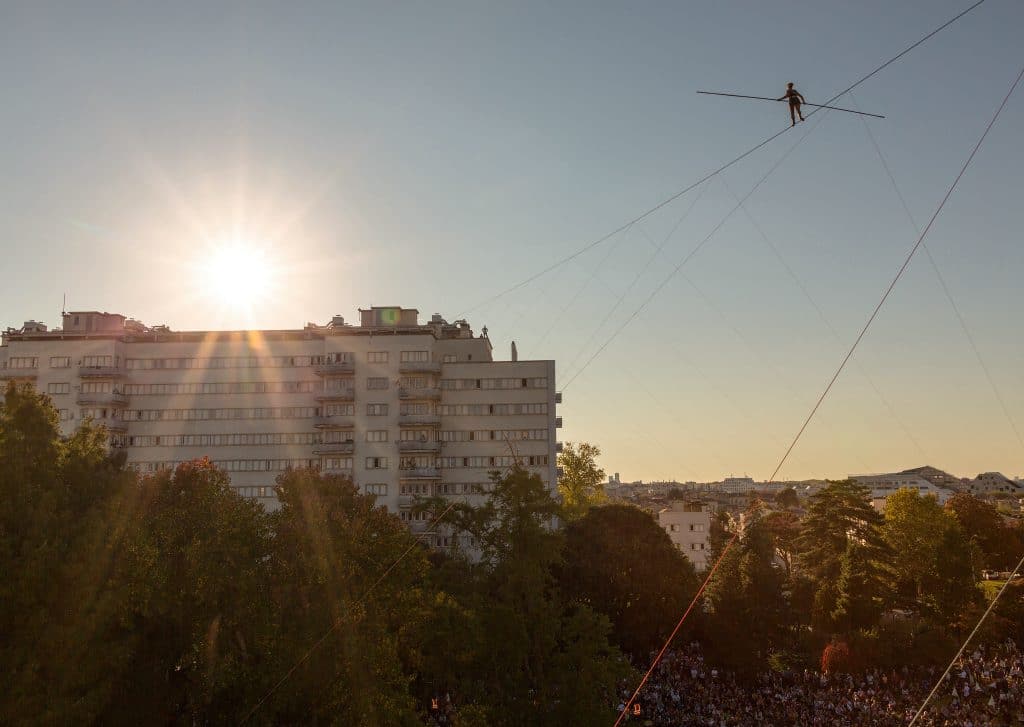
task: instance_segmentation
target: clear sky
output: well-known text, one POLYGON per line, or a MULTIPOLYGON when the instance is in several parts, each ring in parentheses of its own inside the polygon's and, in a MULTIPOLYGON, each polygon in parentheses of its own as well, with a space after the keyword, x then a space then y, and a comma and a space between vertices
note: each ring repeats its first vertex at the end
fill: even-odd
MULTIPOLYGON (((789 123, 784 104, 699 96, 700 89, 779 97, 791 80, 810 102, 825 100, 967 6, 968 0, 743 2, 472 2, 4 3, 0 20, 0 242, 0 325, 18 325, 29 317, 56 325, 64 292, 70 308, 110 310, 174 328, 292 328, 371 305, 404 305, 486 326, 501 358, 514 338, 522 358, 555 358, 562 384, 648 296, 789 148, 801 141, 768 180, 565 391, 561 439, 598 442, 605 467, 629 479, 716 479, 729 474, 767 478, 917 236, 859 116, 824 112, 633 228, 495 303, 476 305, 617 227, 789 123)), ((779 476, 804 478, 907 468, 927 463, 967 476, 988 469, 1024 474, 1024 452, 922 250, 779 476)), ((838 102, 887 116, 868 123, 918 226, 926 222, 1023 63, 1024 5, 1015 0, 991 0, 838 102)), ((1016 427, 1024 433, 1024 89, 1019 89, 926 241, 1016 427)))

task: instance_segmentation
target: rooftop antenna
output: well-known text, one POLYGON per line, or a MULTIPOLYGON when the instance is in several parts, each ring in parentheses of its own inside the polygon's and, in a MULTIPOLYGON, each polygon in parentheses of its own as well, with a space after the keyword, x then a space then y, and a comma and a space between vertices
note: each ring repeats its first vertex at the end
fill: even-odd
POLYGON ((63 295, 62 306, 62 316, 66 315, 66 293, 65 291, 63 295))

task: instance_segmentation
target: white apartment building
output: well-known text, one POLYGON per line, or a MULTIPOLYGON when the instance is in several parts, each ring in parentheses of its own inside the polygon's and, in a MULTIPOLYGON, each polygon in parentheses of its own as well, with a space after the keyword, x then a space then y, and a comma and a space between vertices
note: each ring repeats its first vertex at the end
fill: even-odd
POLYGON ((706 503, 677 501, 658 512, 658 523, 666 531, 673 543, 691 562, 698 572, 707 569, 710 543, 711 509, 706 503))
POLYGON ((520 462, 552 488, 556 488, 556 429, 562 425, 555 412, 554 361, 495 361, 486 330, 478 337, 464 320, 449 323, 437 315, 420 325, 416 309, 373 307, 360 311, 360 325, 350 325, 337 315, 328 325, 309 324, 298 330, 176 332, 164 326, 149 327, 118 314, 84 311, 63 314, 63 328, 50 331, 43 324, 28 322, 20 330, 8 329, 0 342, 0 380, 30 381, 55 402, 66 435, 87 418, 108 426, 114 446, 125 448, 130 466, 146 475, 204 455, 227 472, 242 495, 255 498, 271 509, 277 506, 273 491, 274 479, 287 468, 312 466, 324 472, 344 474, 419 531, 428 519, 409 510, 416 496, 470 496, 489 483, 489 472, 520 462))
POLYGON ((940 505, 944 505, 947 500, 956 494, 956 489, 936 484, 911 471, 896 473, 860 475, 850 475, 850 479, 871 489, 871 503, 878 511, 883 511, 885 502, 888 496, 900 489, 907 488, 915 489, 922 495, 933 495, 940 505))

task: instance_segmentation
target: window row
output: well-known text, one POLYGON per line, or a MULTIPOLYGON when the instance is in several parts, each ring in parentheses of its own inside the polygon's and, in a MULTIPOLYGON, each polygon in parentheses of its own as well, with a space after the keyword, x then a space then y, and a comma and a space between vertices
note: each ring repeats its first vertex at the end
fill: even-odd
POLYGON ((70 393, 70 383, 65 382, 59 383, 54 382, 47 385, 47 393, 51 395, 60 394, 66 394, 70 393))
POLYGON ((498 389, 517 389, 524 388, 545 389, 549 386, 547 377, 529 377, 525 378, 509 378, 441 379, 441 388, 447 390, 469 390, 481 389, 485 390, 498 389))
POLYGON ((208 447, 231 446, 290 445, 312 445, 320 443, 322 435, 312 432, 240 433, 206 434, 148 435, 133 435, 126 438, 127 446, 143 447, 158 446, 201 446, 208 447))
POLYGON ((148 370, 157 369, 210 369, 303 367, 352 362, 352 354, 343 352, 338 352, 322 355, 280 356, 241 356, 190 358, 130 358, 125 361, 128 369, 148 370))
POLYGON ((527 429, 522 430, 444 430, 437 433, 438 441, 449 442, 490 441, 546 441, 548 437, 548 429, 527 429))
POLYGON ((38 365, 38 357, 10 357, 7 362, 6 368, 11 369, 35 369, 38 365))
POLYGON ((517 456, 504 456, 438 457, 438 466, 444 468, 465 468, 502 467, 511 467, 515 465, 526 466, 547 466, 549 459, 547 455, 517 456))
POLYGON ((125 409, 123 419, 133 421, 227 420, 236 419, 285 419, 310 418, 318 415, 319 407, 281 407, 277 408, 267 407, 257 408, 191 409, 125 409))
POLYGON ((208 382, 133 384, 125 384, 124 393, 128 395, 167 395, 240 394, 283 393, 313 393, 320 390, 320 381, 281 381, 277 382, 208 382))
POLYGON ((474 404, 440 405, 437 410, 440 415, 455 416, 511 415, 548 414, 548 403, 506 403, 504 404, 474 404))
MULTIPOLYGON (((320 464, 319 459, 238 459, 236 460, 216 460, 212 463, 218 468, 227 472, 285 471, 289 469, 306 468, 318 468, 320 464)), ((129 462, 128 467, 142 473, 153 473, 176 468, 182 461, 159 461, 157 462, 129 462)))

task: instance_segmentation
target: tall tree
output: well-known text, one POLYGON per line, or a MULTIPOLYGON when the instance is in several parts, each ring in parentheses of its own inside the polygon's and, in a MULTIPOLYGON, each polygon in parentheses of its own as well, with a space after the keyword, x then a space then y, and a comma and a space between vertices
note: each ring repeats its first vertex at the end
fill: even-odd
POLYGON ((892 553, 882 534, 883 517, 869 503, 869 489, 851 480, 830 482, 811 497, 797 542, 798 556, 797 560, 803 575, 815 584, 811 617, 814 624, 829 631, 834 627, 833 617, 840 594, 837 585, 843 569, 843 561, 851 540, 856 541, 862 550, 857 554, 859 559, 873 565, 871 571, 863 576, 869 580, 872 592, 886 593, 891 583, 886 564, 892 553))
POLYGON ((0 723, 93 723, 113 696, 110 674, 118 672, 126 651, 126 641, 116 638, 117 603, 107 585, 112 551, 125 524, 124 496, 134 494, 135 476, 123 470, 123 457, 109 456, 105 432, 86 424, 67 440, 61 439, 55 410, 47 397, 36 393, 32 387, 9 385, 0 408, 0 574, 0 680, 5 686, 4 699, 0 701, 0 723))
POLYGON ((417 633, 432 604, 425 587, 426 551, 399 519, 377 504, 375 495, 361 494, 349 478, 322 475, 312 470, 294 470, 279 476, 277 492, 282 507, 271 516, 274 534, 270 564, 273 598, 280 620, 278 631, 280 656, 273 668, 275 679, 288 675, 262 713, 275 723, 339 722, 364 725, 414 725, 425 705, 416 705, 409 692, 410 679, 402 662, 419 663, 420 658, 410 636, 417 633))
POLYGON ((457 531, 470 534, 479 545, 479 561, 474 567, 477 585, 470 607, 476 616, 476 630, 481 640, 474 650, 473 666, 461 681, 459 701, 482 708, 488 724, 517 725, 596 724, 610 719, 618 680, 630 671, 619 651, 608 643, 609 620, 586 605, 564 597, 553 573, 560 562, 564 536, 553 527, 560 509, 538 476, 516 468, 501 476, 496 475, 487 502, 477 507, 458 506, 451 519, 457 531))
POLYGON ((672 543, 669 537, 648 512, 630 505, 609 505, 590 509, 587 514, 567 526, 564 564, 559 570, 559 581, 567 598, 575 599, 608 616, 613 625, 613 636, 621 649, 639 661, 645 658, 670 632, 699 585, 693 565, 672 543))
POLYGON ((558 465, 562 470, 558 485, 559 492, 561 496, 566 518, 571 520, 582 516, 590 506, 602 504, 608 500, 604 489, 605 471, 597 466, 596 459, 602 454, 598 446, 592 444, 567 442, 558 456, 558 465))
POLYGON ((946 502, 945 509, 955 517, 966 537, 977 543, 983 554, 983 567, 1001 570, 1009 570, 1016 564, 1024 550, 1024 543, 1018 529, 1008 527, 994 505, 969 493, 957 493, 946 502))
POLYGON ((709 617, 708 629, 716 635, 711 647, 714 657, 718 662, 734 668, 747 669, 762 665, 772 648, 785 642, 786 602, 783 589, 785 576, 775 563, 775 548, 761 508, 746 513, 742 535, 725 555, 707 590, 709 617))
POLYGON ((268 594, 267 566, 272 540, 267 516, 260 505, 235 493, 226 475, 205 459, 181 464, 173 471, 165 470, 143 481, 128 530, 117 553, 111 587, 120 592, 120 620, 132 644, 130 659, 121 673, 112 676, 117 697, 100 720, 109 723, 229 722, 239 720, 265 684, 265 655, 274 653, 268 594))

